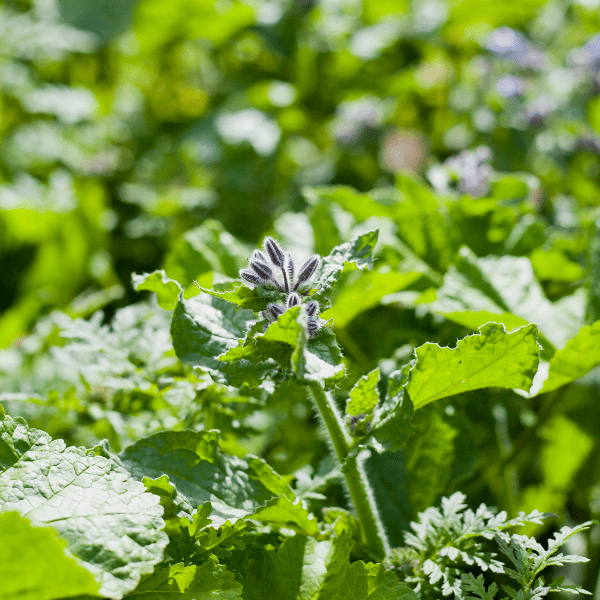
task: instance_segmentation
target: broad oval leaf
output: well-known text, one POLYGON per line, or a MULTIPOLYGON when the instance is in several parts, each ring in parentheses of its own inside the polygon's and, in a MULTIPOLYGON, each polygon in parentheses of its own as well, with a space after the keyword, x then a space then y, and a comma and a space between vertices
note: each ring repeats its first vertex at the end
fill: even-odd
POLYGON ((163 511, 158 497, 145 492, 144 485, 128 477, 114 461, 81 448, 67 448, 62 440, 52 440, 47 434, 37 435, 20 422, 7 417, 0 423, 1 448, 18 448, 23 439, 22 452, 17 449, 18 459, 0 473, 0 511, 16 511, 27 517, 35 525, 51 525, 67 544, 68 549, 94 576, 101 585, 100 592, 104 596, 119 597, 133 589, 142 575, 151 572, 156 564, 161 561, 168 540, 164 531, 163 511), (35 443, 26 448, 33 438, 35 443))

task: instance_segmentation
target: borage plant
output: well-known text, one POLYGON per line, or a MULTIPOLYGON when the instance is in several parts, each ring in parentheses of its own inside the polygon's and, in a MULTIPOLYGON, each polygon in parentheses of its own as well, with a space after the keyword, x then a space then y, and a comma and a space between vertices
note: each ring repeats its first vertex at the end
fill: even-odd
MULTIPOLYGON (((529 390, 540 359, 536 325, 527 325, 507 333, 503 325, 488 323, 450 349, 429 342, 416 349, 414 360, 388 375, 376 369, 361 377, 350 392, 342 415, 334 391, 347 375, 332 326, 321 317, 330 305, 335 284, 346 271, 371 268, 377 232, 371 230, 335 248, 328 256, 298 263, 271 237, 251 257, 238 282, 219 284, 187 299, 180 285, 160 272, 133 278, 136 286, 157 291, 159 304, 173 310, 171 330, 175 351, 182 361, 200 369, 201 381, 168 360, 172 381, 181 376, 182 391, 194 390, 227 401, 269 396, 279 386, 300 386, 314 403, 339 468, 331 472, 343 479, 354 511, 331 505, 315 516, 306 502, 322 491, 317 476, 305 489, 279 474, 261 457, 229 455, 216 428, 158 431, 142 437, 115 456, 104 442, 90 449, 72 447, 0 411, 0 596, 4 600, 46 600, 89 597, 206 600, 217 598, 304 600, 425 600, 441 598, 538 600, 553 591, 582 592, 558 579, 544 580, 543 569, 586 559, 558 554, 561 544, 590 525, 562 529, 546 548, 534 540, 508 531, 523 524, 538 524, 549 515, 536 512, 511 519, 482 505, 476 511, 468 510, 460 492, 421 513, 409 534, 388 518, 382 520, 377 501, 382 479, 365 458, 395 456, 411 435, 412 414, 427 404, 452 395, 489 386, 529 390)), ((70 349, 85 360, 85 342, 70 349)), ((88 339, 98 341, 111 333, 103 329, 88 339)), ((387 486, 396 489, 404 485, 399 476, 387 486)))

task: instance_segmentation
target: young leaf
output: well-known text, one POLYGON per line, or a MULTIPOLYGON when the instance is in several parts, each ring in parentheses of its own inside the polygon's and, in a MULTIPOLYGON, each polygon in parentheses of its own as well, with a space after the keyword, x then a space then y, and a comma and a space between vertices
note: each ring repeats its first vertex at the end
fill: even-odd
POLYGON ((320 303, 323 309, 330 299, 334 284, 343 272, 358 269, 372 268, 373 260, 372 253, 378 237, 378 231, 374 230, 356 237, 349 242, 336 246, 327 257, 323 258, 321 268, 313 284, 320 289, 311 297, 320 303))
POLYGON ((216 565, 210 560, 199 566, 192 565, 186 566, 180 563, 160 569, 151 575, 142 580, 137 588, 124 598, 131 600, 167 600, 174 598, 181 600, 213 600, 217 598, 225 600, 233 600, 241 597, 242 587, 235 579, 234 575, 226 570, 222 565, 216 565))
POLYGON ((379 368, 364 376, 357 382, 350 392, 349 400, 347 401, 346 410, 346 415, 358 415, 362 413, 371 414, 379 401, 379 394, 377 388, 378 383, 380 379, 380 373, 379 368))
POLYGON ((0 438, 25 439, 26 443, 18 452, 19 458, 0 473, 0 511, 17 511, 26 516, 35 525, 51 525, 66 542, 69 550, 94 576, 101 585, 100 594, 107 596, 121 596, 134 588, 141 575, 152 571, 155 565, 162 560, 168 537, 160 530, 165 526, 158 497, 145 492, 144 485, 127 477, 113 461, 80 448, 67 448, 62 440, 52 440, 47 434, 31 435, 25 425, 6 417, 0 424, 0 438), (27 450, 27 444, 36 437, 35 443, 27 450))
POLYGON ((395 574, 385 568, 383 564, 365 563, 361 560, 348 565, 334 578, 328 582, 319 598, 321 600, 417 600, 418 596, 406 583, 400 582, 395 574))
POLYGON ((459 341, 456 348, 444 348, 432 343, 427 343, 416 349, 417 361, 411 372, 411 377, 407 388, 415 408, 419 408, 430 402, 466 391, 493 386, 529 390, 539 363, 539 348, 536 337, 537 329, 533 323, 510 333, 506 332, 503 325, 488 323, 480 328, 478 333, 459 341))
POLYGON ((211 520, 213 527, 221 527, 227 520, 234 524, 238 520, 248 516, 274 496, 285 491, 290 498, 294 498, 293 491, 260 458, 252 457, 246 460, 220 453, 218 446, 218 431, 172 431, 158 433, 143 439, 125 449, 119 456, 123 467, 135 478, 140 480, 144 477, 156 478, 164 474, 168 475, 170 483, 176 487, 177 495, 174 501, 191 519, 194 508, 209 502, 212 506, 211 520))
POLYGON ((299 498, 292 502, 288 497, 282 495, 267 502, 264 507, 260 507, 248 518, 277 527, 283 527, 294 530, 304 535, 313 536, 319 538, 321 534, 315 517, 305 508, 301 499, 299 498))
POLYGON ((377 442, 373 447, 378 451, 396 451, 402 448, 413 432, 411 425, 411 420, 414 413, 414 407, 407 391, 404 391, 388 401, 376 412, 371 431, 372 438, 377 442))
POLYGON ((175 280, 169 278, 163 270, 157 270, 152 273, 132 274, 132 286, 137 291, 147 290, 156 293, 159 306, 164 309, 169 311, 173 309, 182 290, 181 285, 175 280))
POLYGON ((0 597, 4 600, 47 600, 84 594, 97 595, 100 587, 90 572, 82 567, 71 557, 65 553, 65 543, 57 535, 53 529, 46 527, 33 527, 29 521, 13 512, 0 513, 0 580, 1 584, 0 597))

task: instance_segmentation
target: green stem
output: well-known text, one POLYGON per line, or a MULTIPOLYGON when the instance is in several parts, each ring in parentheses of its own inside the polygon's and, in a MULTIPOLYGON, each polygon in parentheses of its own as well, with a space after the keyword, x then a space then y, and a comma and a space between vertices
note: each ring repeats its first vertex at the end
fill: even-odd
POLYGON ((331 397, 321 387, 318 383, 313 382, 309 384, 312 397, 320 413, 327 430, 338 459, 342 466, 342 470, 359 523, 362 543, 369 551, 375 559, 382 560, 389 551, 389 544, 382 525, 373 495, 370 488, 366 474, 358 457, 354 453, 350 453, 352 445, 341 416, 331 397))

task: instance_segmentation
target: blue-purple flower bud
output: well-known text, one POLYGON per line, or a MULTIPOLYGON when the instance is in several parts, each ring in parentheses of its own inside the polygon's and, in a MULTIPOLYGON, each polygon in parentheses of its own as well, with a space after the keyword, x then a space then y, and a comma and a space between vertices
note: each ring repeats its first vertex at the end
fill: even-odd
POLYGON ((297 293, 293 292, 287 296, 286 300, 286 304, 287 308, 290 308, 301 304, 301 299, 300 297, 297 293))
POLYGON ((265 250, 271 261, 275 266, 280 267, 284 267, 284 263, 285 257, 283 250, 276 240, 270 237, 267 237, 264 242, 264 246, 265 250))
POLYGON ((310 319, 307 324, 307 331, 309 335, 310 338, 314 337, 314 336, 317 332, 319 328, 319 324, 316 320, 310 319))
POLYGON ((317 301, 313 300, 309 302, 305 305, 305 306, 307 314, 309 317, 313 317, 317 314, 319 309, 319 305, 317 301))
POLYGON ((310 281, 315 274, 320 264, 320 258, 318 255, 314 255, 307 259, 300 269, 298 275, 298 285, 310 281))
POLYGON ((284 309, 280 306, 274 303, 270 303, 267 307, 268 312, 272 319, 276 320, 280 315, 284 313, 284 309))
POLYGON ((264 253, 263 253, 259 250, 255 249, 253 252, 251 260, 257 260, 266 263, 268 262, 268 260, 264 253))
POLYGON ((257 260, 253 260, 250 262, 250 266, 256 274, 264 280, 268 280, 272 278, 273 272, 271 267, 265 262, 257 260))
POLYGON ((255 285, 263 285, 265 282, 265 280, 257 275, 249 269, 243 269, 239 271, 240 277, 251 283, 255 285))

